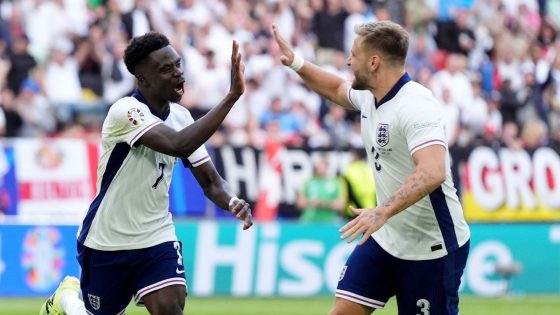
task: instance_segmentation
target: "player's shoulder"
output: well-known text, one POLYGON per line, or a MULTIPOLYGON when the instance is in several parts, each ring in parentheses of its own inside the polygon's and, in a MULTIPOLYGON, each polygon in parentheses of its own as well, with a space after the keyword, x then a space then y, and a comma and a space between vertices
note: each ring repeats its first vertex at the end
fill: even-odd
POLYGON ((418 97, 433 98, 433 95, 431 91, 427 88, 419 83, 415 81, 410 81, 405 85, 403 86, 404 94, 406 97, 415 98, 413 97, 418 97))
POLYGON ((133 97, 126 96, 118 100, 110 106, 103 124, 103 129, 106 133, 111 130, 119 130, 131 123, 135 126, 140 126, 143 121, 156 119, 155 118, 150 111, 149 107, 145 104, 133 97))
POLYGON ((148 111, 149 113, 149 109, 146 104, 145 104, 141 102, 135 98, 130 96, 126 96, 121 98, 111 105, 109 109, 109 114, 119 112, 125 111, 129 111, 135 109, 142 111, 148 111))
POLYGON ((424 86, 414 81, 409 81, 403 88, 403 92, 401 98, 402 109, 403 108, 407 110, 412 107, 416 108, 439 107, 440 105, 438 101, 430 90, 424 86))
POLYGON ((189 114, 190 116, 190 111, 185 107, 179 104, 171 102, 170 105, 170 109, 173 113, 174 112, 182 114, 189 114))
POLYGON ((171 115, 175 118, 192 120, 193 119, 191 114, 189 110, 185 107, 179 104, 175 103, 170 103, 170 115, 171 115))

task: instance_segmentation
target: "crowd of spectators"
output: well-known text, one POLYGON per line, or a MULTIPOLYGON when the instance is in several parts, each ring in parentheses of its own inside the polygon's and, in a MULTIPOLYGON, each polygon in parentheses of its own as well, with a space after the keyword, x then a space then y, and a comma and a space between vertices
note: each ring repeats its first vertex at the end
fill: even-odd
POLYGON ((246 66, 247 90, 211 141, 215 145, 224 144, 260 146, 269 137, 291 146, 343 148, 362 146, 357 115, 329 104, 307 88, 297 76, 279 63, 279 52, 270 34, 271 25, 276 22, 280 31, 304 57, 347 79, 353 79, 345 62, 354 37, 353 25, 365 21, 389 19, 405 26, 412 35, 407 70, 414 79, 429 88, 445 107, 448 140, 451 145, 466 146, 482 143, 513 148, 531 148, 560 142, 560 42, 557 35, 560 23, 560 2, 541 0, 204 0, 20 0, 0 2, 0 135, 7 137, 80 136, 98 134, 105 111, 117 99, 134 90, 135 80, 126 70, 122 57, 124 49, 131 37, 155 30, 167 35, 178 52, 183 55, 188 91, 181 102, 198 118, 219 102, 229 88, 229 55, 233 38, 240 42, 246 66))

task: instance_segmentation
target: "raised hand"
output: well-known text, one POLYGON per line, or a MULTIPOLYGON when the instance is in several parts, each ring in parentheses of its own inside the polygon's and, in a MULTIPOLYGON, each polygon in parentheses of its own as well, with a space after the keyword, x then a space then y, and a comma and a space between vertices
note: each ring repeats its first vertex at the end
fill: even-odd
POLYGON ((365 209, 356 209, 350 206, 350 210, 357 215, 356 217, 341 228, 339 232, 344 234, 340 238, 350 243, 362 235, 362 237, 358 243, 358 245, 362 245, 374 232, 381 228, 388 218, 377 208, 365 209))
POLYGON ((240 97, 244 93, 245 89, 245 79, 244 75, 245 65, 241 59, 241 55, 239 52, 239 43, 234 40, 232 45, 231 66, 231 75, 230 80, 231 78, 230 92, 233 96, 240 97))
POLYGON ((234 198, 231 202, 229 207, 230 212, 236 216, 240 220, 244 220, 243 231, 249 228, 253 225, 253 221, 250 206, 246 201, 242 199, 234 198))
POLYGON ((285 41, 279 33, 277 27, 274 23, 272 26, 272 33, 279 47, 282 54, 280 58, 281 61, 283 65, 287 66, 291 65, 294 59, 294 53, 288 42, 285 41))

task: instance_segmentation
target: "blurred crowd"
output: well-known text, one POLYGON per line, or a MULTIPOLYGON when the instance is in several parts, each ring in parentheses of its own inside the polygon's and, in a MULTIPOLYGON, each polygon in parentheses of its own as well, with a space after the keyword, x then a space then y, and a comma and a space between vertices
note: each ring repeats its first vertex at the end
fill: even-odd
POLYGON ((280 64, 278 50, 270 34, 271 24, 277 24, 282 35, 306 58, 347 79, 353 79, 345 63, 354 37, 353 26, 359 22, 389 19, 405 26, 412 33, 407 69, 412 78, 429 88, 445 107, 448 140, 451 145, 462 146, 481 144, 527 149, 560 143, 560 43, 557 39, 560 23, 560 1, 540 0, 177 0, 20 0, 0 1, 0 135, 7 137, 78 136, 97 136, 106 111, 115 100, 130 93, 135 87, 135 80, 127 71, 122 58, 124 49, 130 38, 155 29, 167 35, 178 52, 183 55, 188 90, 181 103, 197 118, 202 116, 224 96, 229 88, 229 57, 233 38, 240 42, 246 66, 247 90, 211 141, 213 145, 229 144, 262 146, 268 138, 290 146, 314 148, 325 147, 342 149, 362 146, 357 115, 330 104, 309 90, 293 72, 280 64))

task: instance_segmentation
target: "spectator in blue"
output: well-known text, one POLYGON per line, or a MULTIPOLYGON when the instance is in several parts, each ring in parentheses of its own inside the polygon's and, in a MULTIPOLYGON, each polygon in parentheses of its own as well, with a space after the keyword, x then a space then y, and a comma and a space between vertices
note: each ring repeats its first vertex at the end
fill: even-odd
POLYGON ((261 115, 259 123, 263 128, 270 123, 268 122, 274 121, 279 124, 280 131, 284 138, 291 138, 292 136, 296 136, 300 134, 302 129, 300 123, 296 117, 289 111, 284 108, 281 97, 274 97, 271 101, 270 108, 261 115))
POLYGON ((414 37, 414 41, 413 46, 407 58, 407 71, 412 78, 416 79, 421 69, 428 68, 433 73, 434 69, 430 56, 431 52, 428 46, 428 40, 426 37, 427 35, 422 34, 414 37))

